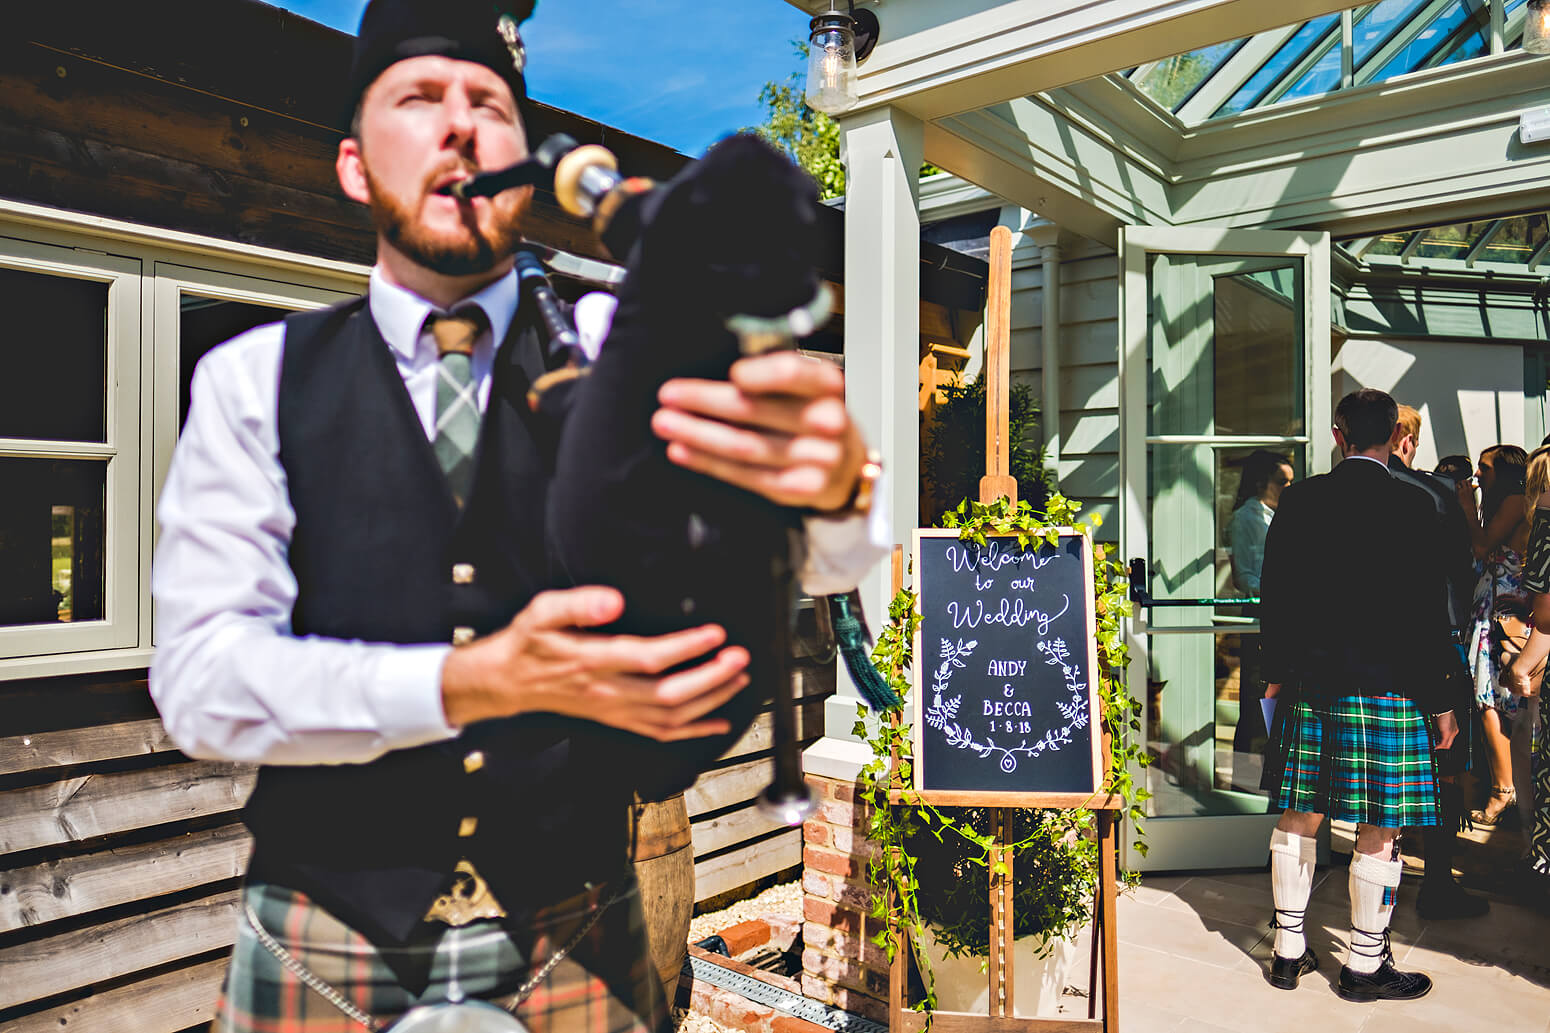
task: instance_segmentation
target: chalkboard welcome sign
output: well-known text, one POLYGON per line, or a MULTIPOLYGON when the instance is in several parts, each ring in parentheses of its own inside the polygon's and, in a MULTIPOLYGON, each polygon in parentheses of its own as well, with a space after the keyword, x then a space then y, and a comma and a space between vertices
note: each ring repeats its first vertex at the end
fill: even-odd
POLYGON ((1057 547, 1037 542, 1024 550, 1014 536, 988 538, 985 546, 960 541, 954 530, 916 529, 914 575, 921 619, 914 649, 914 778, 917 791, 964 794, 964 798, 942 801, 991 805, 1075 806, 1100 788, 1101 722, 1094 719, 1098 713, 1091 544, 1084 533, 1063 528, 1057 547), (1017 799, 1008 794, 1062 796, 1063 800, 1017 799), (969 801, 968 794, 983 794, 984 800, 969 801))

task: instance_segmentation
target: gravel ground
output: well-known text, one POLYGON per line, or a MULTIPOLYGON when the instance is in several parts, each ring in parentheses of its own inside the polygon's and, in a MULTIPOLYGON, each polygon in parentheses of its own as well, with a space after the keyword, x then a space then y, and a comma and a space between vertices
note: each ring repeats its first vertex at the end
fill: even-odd
MULTIPOLYGON (((693 943, 740 923, 775 915, 787 916, 800 920, 803 908, 803 892, 801 884, 798 880, 772 887, 751 898, 736 903, 726 908, 697 916, 691 921, 689 942, 693 943)), ((673 1009, 673 1021, 679 1033, 739 1033, 716 1022, 708 1016, 686 1009, 673 1009)))
POLYGON ((738 924, 772 915, 785 915, 800 920, 803 912, 803 890, 799 880, 772 887, 747 900, 741 901, 719 911, 705 913, 694 918, 690 926, 689 942, 693 943, 738 924))

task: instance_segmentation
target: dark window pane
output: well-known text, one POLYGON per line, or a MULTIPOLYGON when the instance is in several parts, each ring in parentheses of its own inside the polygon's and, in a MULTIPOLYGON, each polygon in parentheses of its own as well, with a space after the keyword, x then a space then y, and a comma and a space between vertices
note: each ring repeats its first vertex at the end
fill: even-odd
POLYGON ((1233 95, 1215 114, 1216 117, 1236 114, 1257 105, 1289 69, 1304 59, 1313 48, 1331 30, 1338 27, 1339 14, 1331 14, 1304 23, 1233 95))
POLYGON ((1463 259, 1473 244, 1491 223, 1487 221, 1471 223, 1463 223, 1431 228, 1421 231, 1421 241, 1412 254, 1415 260, 1435 259, 1463 259))
POLYGON ((1295 435, 1304 433, 1302 378, 1303 373, 1301 275, 1297 267, 1290 267, 1214 278, 1215 430, 1216 434, 1295 435))
POLYGON ((1390 41, 1431 0, 1381 0, 1364 13, 1357 16, 1353 28, 1353 66, 1360 69, 1372 55, 1390 41))
POLYGON ((1337 37, 1334 42, 1310 68, 1289 88, 1277 100, 1289 100, 1323 94, 1339 88, 1341 76, 1341 49, 1337 37))
POLYGON ((0 458, 0 599, 0 625, 13 625, 98 620, 104 617, 105 486, 107 467, 106 461, 0 458))
POLYGON ((198 360, 212 348, 253 327, 283 319, 290 310, 260 305, 184 294, 180 299, 180 325, 179 374, 180 378, 179 419, 180 430, 187 416, 192 378, 198 360))
POLYGON ((1482 249, 1478 257, 1481 261, 1526 265, 1536 251, 1543 245, 1549 230, 1546 213, 1537 213, 1529 215, 1513 217, 1506 220, 1489 245, 1482 249))
POLYGON ((1368 250, 1364 257, 1381 256, 1397 256, 1402 254, 1412 235, 1407 230, 1382 234, 1368 250))
POLYGON ((1229 57, 1243 44, 1244 40, 1234 40, 1178 55, 1156 62, 1141 76, 1135 80, 1139 88, 1160 105, 1174 111, 1229 57))
POLYGON ((106 322, 108 287, 106 283, 0 268, 0 307, 6 314, 3 344, 6 373, 0 380, 0 438, 106 442, 106 322))
POLYGON ((1453 0, 1427 26, 1413 36, 1376 72, 1365 81, 1380 82, 1419 69, 1438 66, 1478 56, 1488 47, 1488 41, 1484 27, 1479 24, 1476 15, 1484 15, 1484 9, 1477 10, 1479 0, 1453 0))

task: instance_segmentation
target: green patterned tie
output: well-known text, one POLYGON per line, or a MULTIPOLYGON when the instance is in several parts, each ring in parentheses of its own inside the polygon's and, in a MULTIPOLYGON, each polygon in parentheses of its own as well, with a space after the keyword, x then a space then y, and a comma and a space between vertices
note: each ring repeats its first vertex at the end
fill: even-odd
POLYGON ((482 310, 474 307, 452 316, 431 316, 427 324, 437 343, 440 360, 437 381, 434 451, 459 507, 465 503, 473 481, 475 449, 479 431, 480 415, 472 374, 472 359, 474 342, 487 325, 482 310))

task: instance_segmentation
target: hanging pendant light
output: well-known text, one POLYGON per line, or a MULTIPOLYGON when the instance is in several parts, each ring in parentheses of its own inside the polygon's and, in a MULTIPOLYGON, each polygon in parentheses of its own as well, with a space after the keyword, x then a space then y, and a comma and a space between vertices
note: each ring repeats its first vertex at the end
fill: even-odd
POLYGON ((847 0, 847 12, 838 11, 837 0, 831 0, 831 9, 814 17, 811 22, 805 100, 810 107, 829 115, 837 115, 855 106, 859 99, 857 64, 866 59, 876 41, 879 28, 877 18, 869 11, 855 12, 852 0, 847 0))
POLYGON ((1523 40, 1523 48, 1526 52, 1543 55, 1550 54, 1550 0, 1528 0, 1523 40))

